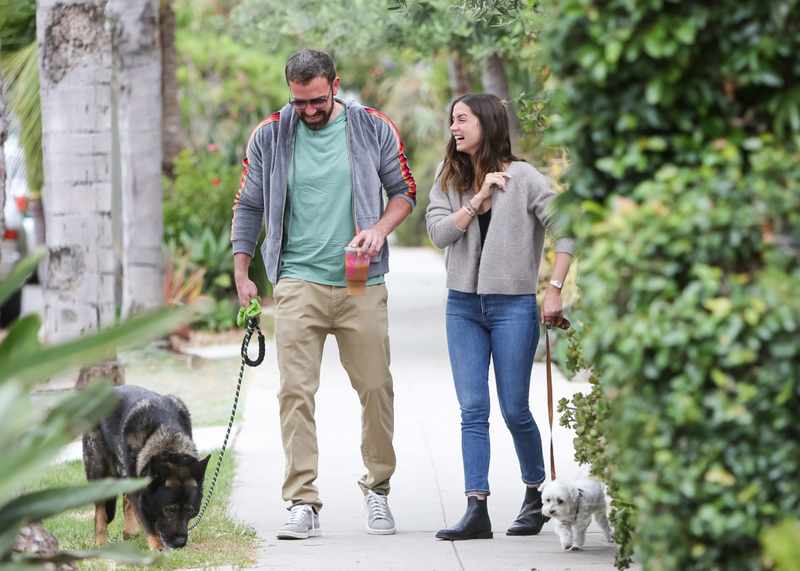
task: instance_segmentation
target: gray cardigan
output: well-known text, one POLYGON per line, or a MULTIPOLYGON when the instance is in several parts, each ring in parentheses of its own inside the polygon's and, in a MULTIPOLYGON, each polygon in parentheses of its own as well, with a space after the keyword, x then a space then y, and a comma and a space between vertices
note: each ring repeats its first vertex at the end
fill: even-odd
MULTIPOLYGON (((279 276, 281 249, 285 230, 283 226, 284 210, 287 206, 287 181, 294 139, 299 119, 291 105, 287 104, 284 108, 259 124, 252 133, 247 148, 240 188, 234 201, 231 240, 234 254, 245 253, 253 257, 260 232, 265 225, 266 235, 261 251, 268 278, 275 285, 279 276)), ((347 115, 347 141, 351 167, 354 220, 357 231, 371 228, 385 212, 381 189, 385 189, 388 199, 401 198, 409 202, 413 210, 416 203, 416 185, 406 160, 403 144, 396 128, 386 116, 373 109, 363 107, 353 99, 342 100, 337 98, 347 115)), ((380 251, 370 262, 369 278, 388 273, 388 243, 384 243, 380 251)))
MULTIPOLYGON (((430 194, 430 204, 427 209, 427 230, 433 244, 440 249, 446 249, 447 288, 467 293, 520 295, 536 293, 546 230, 555 231, 552 214, 546 207, 558 194, 551 190, 545 177, 529 164, 521 161, 511 163, 506 171, 511 177, 506 184, 506 191, 495 190, 492 197, 491 220, 482 252, 479 222, 474 218, 464 230, 458 229, 452 216, 472 195, 458 195, 453 189, 443 193, 439 180, 442 164, 438 167, 435 182, 430 194)), ((556 252, 574 253, 572 239, 563 237, 556 242, 556 252)))

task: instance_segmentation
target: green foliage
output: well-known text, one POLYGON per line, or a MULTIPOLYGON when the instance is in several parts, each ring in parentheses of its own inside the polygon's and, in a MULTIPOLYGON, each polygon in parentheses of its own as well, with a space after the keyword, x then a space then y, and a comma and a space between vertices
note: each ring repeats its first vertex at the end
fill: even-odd
POLYGON ((19 140, 25 154, 25 164, 28 186, 32 196, 39 197, 43 186, 42 147, 42 122, 39 92, 38 43, 34 41, 16 52, 6 53, 5 49, 0 55, 4 75, 6 96, 13 123, 19 125, 11 127, 19 130, 19 140))
POLYGON ((769 560, 767 564, 774 563, 782 571, 800 571, 800 529, 796 520, 786 519, 775 527, 764 530, 761 535, 762 544, 769 560))
POLYGON ((39 92, 38 47, 36 40, 36 0, 0 0, 0 61, 4 77, 4 95, 8 103, 13 131, 19 132, 20 143, 25 153, 25 164, 28 180, 28 185, 32 196, 39 197, 43 185, 42 166, 42 131, 39 92))
POLYGON ((289 54, 284 54, 282 45, 271 51, 244 43, 233 28, 221 7, 225 2, 212 2, 193 0, 176 0, 174 6, 177 21, 176 44, 180 62, 177 73, 182 90, 181 105, 192 142, 199 146, 214 142, 229 164, 239 164, 243 158, 250 135, 257 124, 282 107, 289 99, 284 74, 285 61, 289 54))
POLYGON ((0 0, 0 46, 3 51, 16 51, 25 47, 36 40, 36 29, 35 25, 36 15, 36 0, 0 0))
POLYGON ((645 569, 752 570, 768 568, 759 540, 762 530, 800 514, 800 430, 795 419, 800 402, 800 206, 800 114, 800 33, 800 3, 660 1, 641 2, 557 0, 557 13, 542 36, 549 45, 549 65, 563 88, 566 104, 550 131, 550 142, 568 145, 573 165, 566 178, 570 188, 559 203, 587 254, 582 269, 582 308, 591 326, 577 334, 583 365, 590 365, 598 382, 589 396, 576 398, 564 421, 584 429, 576 444, 577 453, 597 467, 615 499, 619 565, 624 566, 632 552, 645 569))
MULTIPOLYGON (((608 424, 611 414, 611 404, 604 394, 600 381, 591 373, 588 382, 593 386, 589 394, 575 393, 571 400, 564 398, 559 401, 557 411, 562 414, 558 424, 575 430, 576 437, 573 441, 575 451, 574 460, 580 464, 590 464, 592 473, 609 484, 607 492, 611 498, 611 514, 610 519, 614 532, 615 540, 620 548, 616 557, 617 565, 621 567, 627 566, 632 556, 632 524, 635 513, 632 503, 624 500, 625 493, 621 491, 621 481, 610 478, 614 470, 613 459, 615 459, 617 442, 609 439, 606 435, 609 428, 608 424)), ((584 360, 580 342, 592 325, 583 323, 585 317, 580 310, 570 316, 573 327, 565 334, 569 345, 566 354, 565 365, 570 372, 589 371, 591 364, 584 360)))
POLYGON ((206 269, 203 292, 210 294, 217 299, 230 295, 235 291, 233 276, 234 264, 230 243, 230 225, 219 232, 215 232, 207 226, 198 225, 195 221, 189 221, 185 225, 179 239, 184 250, 190 252, 189 259, 190 267, 206 269))
POLYGON ((186 222, 177 242, 173 240, 169 240, 168 247, 173 260, 179 260, 188 255, 186 268, 198 272, 203 271, 202 293, 211 297, 210 306, 195 315, 192 324, 203 329, 222 330, 233 328, 235 315, 238 308, 234 276, 234 259, 231 253, 229 225, 220 232, 215 232, 210 228, 197 223, 195 218, 186 222))
MULTIPOLYGON (((168 330, 188 316, 186 309, 151 315, 130 321, 123 325, 59 346, 41 349, 37 337, 40 324, 37 315, 28 316, 13 323, 0 345, 0 358, 5 366, 0 372, 0 455, 3 459, 0 469, 0 569, 45 569, 45 561, 13 553, 14 539, 22 526, 75 507, 139 489, 147 483, 143 480, 109 480, 68 488, 19 493, 28 482, 46 467, 64 446, 89 429, 111 410, 116 401, 116 395, 108 384, 101 382, 89 385, 79 392, 66 394, 45 406, 33 404, 30 397, 31 388, 64 368, 85 365, 101 359, 120 345, 148 338, 168 330)), ((54 561, 67 562, 94 556, 110 557, 133 563, 150 563, 153 559, 143 557, 126 549, 108 549, 89 553, 59 554, 54 561)), ((25 280, 41 258, 41 253, 19 265, 0 290, 0 305, 4 302, 14 287, 25 280)))
POLYGON ((213 149, 201 149, 195 152, 184 150, 175 159, 175 181, 163 178, 164 210, 164 235, 166 241, 180 239, 181 234, 190 222, 197 227, 207 227, 216 235, 230 227, 232 216, 232 206, 241 181, 242 166, 230 166, 223 154, 213 149))

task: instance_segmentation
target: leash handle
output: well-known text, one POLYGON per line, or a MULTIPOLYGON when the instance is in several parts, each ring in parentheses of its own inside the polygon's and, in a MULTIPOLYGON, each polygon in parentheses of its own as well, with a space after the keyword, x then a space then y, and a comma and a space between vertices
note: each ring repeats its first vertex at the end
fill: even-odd
POLYGON ((245 364, 251 367, 257 367, 262 363, 265 356, 265 338, 258 325, 258 318, 254 317, 249 317, 247 320, 247 332, 243 341, 241 355, 245 364), (248 347, 254 330, 258 332, 258 338, 259 350, 258 357, 254 360, 250 360, 248 354, 248 347))

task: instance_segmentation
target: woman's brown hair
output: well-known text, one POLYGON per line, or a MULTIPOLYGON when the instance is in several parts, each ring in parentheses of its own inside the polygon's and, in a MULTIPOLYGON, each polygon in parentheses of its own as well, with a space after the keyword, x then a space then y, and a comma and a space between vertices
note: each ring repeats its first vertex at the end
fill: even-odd
POLYGON ((494 95, 483 93, 462 95, 451 104, 450 119, 452 126, 454 106, 461 102, 468 106, 480 123, 482 131, 481 140, 478 148, 472 156, 457 150, 455 139, 452 135, 447 147, 443 166, 440 176, 442 191, 452 189, 461 195, 473 192, 476 184, 481 184, 488 173, 502 171, 504 164, 522 160, 512 154, 507 113, 500 99, 494 95))

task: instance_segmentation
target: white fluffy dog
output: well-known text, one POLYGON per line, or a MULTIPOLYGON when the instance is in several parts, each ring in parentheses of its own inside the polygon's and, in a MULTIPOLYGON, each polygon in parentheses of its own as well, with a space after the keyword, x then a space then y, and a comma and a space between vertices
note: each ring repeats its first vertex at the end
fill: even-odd
POLYGON ((577 479, 572 484, 558 480, 545 483, 540 489, 543 505, 543 514, 553 519, 555 530, 560 539, 562 548, 566 550, 579 550, 584 546, 586 532, 593 516, 610 544, 613 540, 613 534, 607 518, 604 492, 601 483, 590 475, 589 468, 585 467, 578 475, 577 479))

